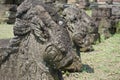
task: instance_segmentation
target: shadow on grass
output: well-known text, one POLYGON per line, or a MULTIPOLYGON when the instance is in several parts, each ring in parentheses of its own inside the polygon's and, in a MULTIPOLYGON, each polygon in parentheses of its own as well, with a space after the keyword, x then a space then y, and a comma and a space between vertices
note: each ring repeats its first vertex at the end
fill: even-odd
POLYGON ((87 64, 83 64, 82 71, 82 72, 93 73, 94 73, 94 68, 92 68, 88 65, 87 64))

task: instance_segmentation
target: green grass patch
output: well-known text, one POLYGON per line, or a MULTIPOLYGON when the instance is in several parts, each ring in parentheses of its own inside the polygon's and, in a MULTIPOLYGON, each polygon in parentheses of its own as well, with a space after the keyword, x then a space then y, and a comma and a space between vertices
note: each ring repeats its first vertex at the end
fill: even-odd
POLYGON ((82 60, 83 64, 87 64, 88 65, 92 68, 94 68, 94 72, 93 73, 89 73, 85 72, 80 74, 80 76, 86 77, 86 79, 81 78, 78 80, 120 80, 120 34, 115 34, 114 36, 106 40, 105 40, 101 43, 97 45, 94 45, 95 51, 86 53, 81 53, 82 60))
POLYGON ((13 25, 1 24, 0 25, 0 39, 12 38, 13 36, 13 25))
POLYGON ((108 39, 103 41, 102 43, 95 45, 94 44, 95 51, 91 52, 89 52, 83 53, 82 51, 81 56, 82 62, 84 65, 82 69, 82 72, 76 73, 70 73, 69 76, 68 75, 69 79, 66 80, 120 80, 120 34, 115 34, 115 35, 108 39), (71 77, 69 77, 70 76, 71 74, 71 77))
POLYGON ((92 12, 89 8, 87 11, 86 9, 86 13, 90 16, 92 16, 92 12))

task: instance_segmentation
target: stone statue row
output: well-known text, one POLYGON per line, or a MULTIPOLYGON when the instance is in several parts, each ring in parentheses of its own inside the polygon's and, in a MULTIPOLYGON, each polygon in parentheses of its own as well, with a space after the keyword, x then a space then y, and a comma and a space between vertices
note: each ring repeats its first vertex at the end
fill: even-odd
POLYGON ((80 50, 86 51, 89 50, 93 50, 92 46, 90 45, 93 44, 99 37, 98 30, 94 23, 93 23, 91 18, 86 14, 84 10, 80 9, 76 4, 68 5, 66 5, 62 3, 59 4, 53 1, 45 1, 45 2, 41 0, 25 0, 17 9, 15 26, 14 27, 14 33, 15 37, 10 40, 10 43, 6 50, 0 53, 0 76, 1 80, 64 80, 62 76, 62 71, 68 71, 72 72, 77 71, 81 71, 82 66, 80 54, 80 50))

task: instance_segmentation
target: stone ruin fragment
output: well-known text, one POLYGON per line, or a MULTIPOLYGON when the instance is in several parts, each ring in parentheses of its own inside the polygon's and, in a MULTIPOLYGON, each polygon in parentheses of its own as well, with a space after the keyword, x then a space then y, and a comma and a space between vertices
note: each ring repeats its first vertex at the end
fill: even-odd
POLYGON ((110 37, 114 34, 119 31, 118 28, 120 28, 116 26, 117 22, 118 24, 120 20, 120 8, 119 4, 120 6, 120 1, 118 0, 119 1, 111 0, 101 1, 101 2, 97 0, 96 3, 96 5, 93 5, 92 12, 92 16, 94 20, 94 21, 98 27, 99 32, 101 36, 105 39, 109 38, 110 37))
POLYGON ((69 4, 65 3, 65 0, 63 4, 63 2, 57 3, 59 2, 52 2, 53 6, 54 5, 57 12, 63 19, 64 22, 60 21, 59 24, 61 24, 66 25, 68 31, 72 40, 72 45, 76 50, 78 53, 79 55, 79 51, 92 51, 94 50, 92 46, 92 44, 95 44, 97 40, 98 41, 100 42, 100 34, 98 32, 98 28, 91 17, 86 14, 86 12, 79 6, 75 3, 69 4), (64 23, 65 21, 65 24, 64 23))
POLYGON ((14 33, 15 37, 10 40, 10 43, 6 51, 2 51, 0 54, 0 76, 1 80, 63 80, 62 77, 61 71, 63 70, 64 71, 68 70, 69 71, 80 71, 82 66, 80 58, 75 52, 72 47, 72 44, 71 39, 67 30, 66 25, 61 24, 60 26, 59 22, 63 20, 62 19, 57 13, 53 5, 49 3, 44 3, 38 0, 26 0, 18 7, 16 16, 16 20, 14 28, 14 33))
POLYGON ((93 50, 92 45, 94 43, 98 40, 96 39, 101 39, 99 38, 100 36, 98 32, 98 29, 90 16, 88 16, 84 10, 79 8, 79 7, 75 5, 72 5, 64 9, 63 13, 63 17, 64 17, 66 21, 68 26, 68 30, 73 42, 75 47, 77 48, 75 49, 80 49, 80 51, 91 51, 93 50))
POLYGON ((96 28, 94 23, 91 22, 91 18, 82 10, 80 9, 75 5, 67 7, 62 7, 60 6, 64 4, 61 1, 60 5, 56 5, 57 2, 53 1, 53 2, 49 1, 45 2, 40 0, 25 0, 17 9, 15 26, 14 27, 14 33, 15 37, 10 40, 10 43, 8 47, 4 50, 0 50, 0 76, 1 80, 53 80, 63 80, 62 74, 61 71, 80 71, 82 66, 80 55, 75 53, 79 51, 79 48, 84 50, 82 51, 91 50, 92 50, 91 45, 97 39, 99 35, 97 32, 97 28, 96 28), (74 46, 76 48, 76 52, 73 49, 74 46))
POLYGON ((92 44, 96 43, 97 39, 100 43, 100 34, 98 32, 98 28, 95 23, 94 23, 92 18, 86 14, 86 12, 74 3, 75 4, 55 4, 56 9, 59 15, 61 15, 61 16, 64 20, 66 22, 67 28, 73 43, 73 47, 75 47, 76 51, 79 52, 79 50, 82 51, 91 51, 93 50, 92 45, 92 44))

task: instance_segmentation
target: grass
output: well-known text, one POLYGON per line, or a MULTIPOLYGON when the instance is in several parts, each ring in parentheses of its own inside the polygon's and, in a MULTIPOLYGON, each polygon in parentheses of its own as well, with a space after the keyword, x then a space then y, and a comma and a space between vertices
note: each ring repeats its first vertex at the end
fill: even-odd
POLYGON ((87 11, 86 9, 86 13, 90 16, 92 16, 92 12, 89 8, 87 11))
POLYGON ((13 25, 0 24, 0 39, 4 39, 13 37, 13 25))
POLYGON ((69 75, 77 75, 77 78, 73 79, 70 80, 120 80, 120 34, 115 34, 114 36, 108 39, 103 41, 102 43, 95 45, 94 46, 95 51, 91 52, 83 53, 81 53, 82 62, 84 65, 81 73, 73 73, 69 75))
MULTIPOLYGON (((85 80, 120 80, 120 34, 117 34, 107 40, 99 44, 94 46, 95 50, 95 51, 88 53, 83 53, 81 54, 82 58, 84 64, 88 64, 89 65, 93 68, 94 68, 94 72, 91 76, 90 74, 86 75, 89 78, 85 80)), ((85 73, 80 74, 83 75, 87 73, 85 73)))

